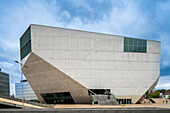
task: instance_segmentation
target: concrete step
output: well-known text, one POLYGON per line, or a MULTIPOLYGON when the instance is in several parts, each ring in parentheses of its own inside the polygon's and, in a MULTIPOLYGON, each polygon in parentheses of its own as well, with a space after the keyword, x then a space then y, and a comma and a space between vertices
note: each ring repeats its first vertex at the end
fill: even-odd
POLYGON ((119 104, 115 98, 113 97, 115 96, 110 95, 110 99, 108 99, 108 95, 92 95, 93 101, 98 101, 98 104, 103 105, 118 105, 119 104))

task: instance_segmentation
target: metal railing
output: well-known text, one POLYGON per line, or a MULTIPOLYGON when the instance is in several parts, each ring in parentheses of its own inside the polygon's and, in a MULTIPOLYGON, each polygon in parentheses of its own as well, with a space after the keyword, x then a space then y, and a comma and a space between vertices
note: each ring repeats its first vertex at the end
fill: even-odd
POLYGON ((105 89, 105 90, 108 94, 112 95, 114 99, 117 99, 115 95, 114 94, 109 92, 109 91, 105 89))
POLYGON ((90 95, 93 94, 94 95, 98 95, 92 91, 89 89, 88 89, 90 93, 90 95))
POLYGON ((94 99, 94 96, 106 96, 110 94, 113 97, 113 99, 115 99, 116 101, 118 100, 116 100, 117 99, 116 96, 113 93, 111 93, 108 90, 104 89, 106 93, 106 94, 103 95, 101 94, 97 94, 93 92, 92 90, 88 89, 89 92, 90 92, 90 95, 92 97, 92 105, 98 104, 99 103, 99 101, 94 101, 95 99, 94 99), (108 94, 106 95, 106 94, 108 94))
MULTIPOLYGON (((37 106, 41 107, 50 108, 54 108, 54 104, 47 104, 35 102, 30 101, 26 100, 24 100, 24 104, 25 103, 37 106)), ((19 102, 22 102, 22 99, 14 98, 15 97, 10 97, 2 95, 0 95, 0 99, 1 98, 12 100, 19 102)))

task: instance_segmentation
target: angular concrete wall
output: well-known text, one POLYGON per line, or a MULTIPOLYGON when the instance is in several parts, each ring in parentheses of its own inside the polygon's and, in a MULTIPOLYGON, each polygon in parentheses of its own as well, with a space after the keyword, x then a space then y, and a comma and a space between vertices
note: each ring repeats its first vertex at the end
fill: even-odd
POLYGON ((38 56, 33 53, 31 53, 28 58, 24 65, 25 65, 29 68, 24 68, 23 66, 22 70, 30 85, 34 91, 40 102, 45 102, 41 96, 40 94, 49 93, 70 92, 72 97, 76 104, 77 103, 91 103, 91 98, 88 94, 88 89, 83 86, 68 76, 64 73, 59 70, 38 56))
MULTIPOLYGON (((73 30, 51 27, 35 25, 31 25, 31 32, 32 52, 40 57, 54 67, 82 85, 88 89, 111 89, 111 92, 115 94, 119 98, 131 98, 135 104, 146 92, 155 82, 159 78, 160 68, 160 42, 147 40, 147 53, 124 52, 124 37, 120 36, 110 35, 73 30)), ((23 61, 27 61, 27 58, 24 58, 23 61)))

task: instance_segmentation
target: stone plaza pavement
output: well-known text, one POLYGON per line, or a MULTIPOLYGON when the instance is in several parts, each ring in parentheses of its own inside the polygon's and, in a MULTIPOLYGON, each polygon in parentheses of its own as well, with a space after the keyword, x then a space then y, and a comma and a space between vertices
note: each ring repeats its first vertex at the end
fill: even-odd
POLYGON ((95 105, 79 104, 76 104, 72 105, 55 105, 54 108, 46 109, 42 108, 44 109, 31 108, 33 109, 0 109, 0 113, 35 113, 39 112, 48 113, 170 113, 170 104, 131 104, 123 106, 119 105, 95 105))
POLYGON ((157 108, 157 109, 161 108, 170 109, 170 103, 168 104, 126 104, 125 106, 119 105, 95 105, 83 104, 79 104, 65 105, 55 105, 54 108, 108 108, 119 109, 123 108, 128 109, 133 109, 138 108, 138 109, 142 108, 140 109, 147 108, 145 109, 150 108, 157 108))

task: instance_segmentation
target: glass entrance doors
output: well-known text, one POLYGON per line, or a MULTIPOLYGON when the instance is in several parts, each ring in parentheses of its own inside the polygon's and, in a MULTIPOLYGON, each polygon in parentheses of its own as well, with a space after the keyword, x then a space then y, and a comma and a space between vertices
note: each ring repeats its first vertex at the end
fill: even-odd
POLYGON ((47 104, 75 104, 75 103, 70 93, 71 92, 63 92, 61 93, 49 93, 41 94, 41 95, 47 104))

